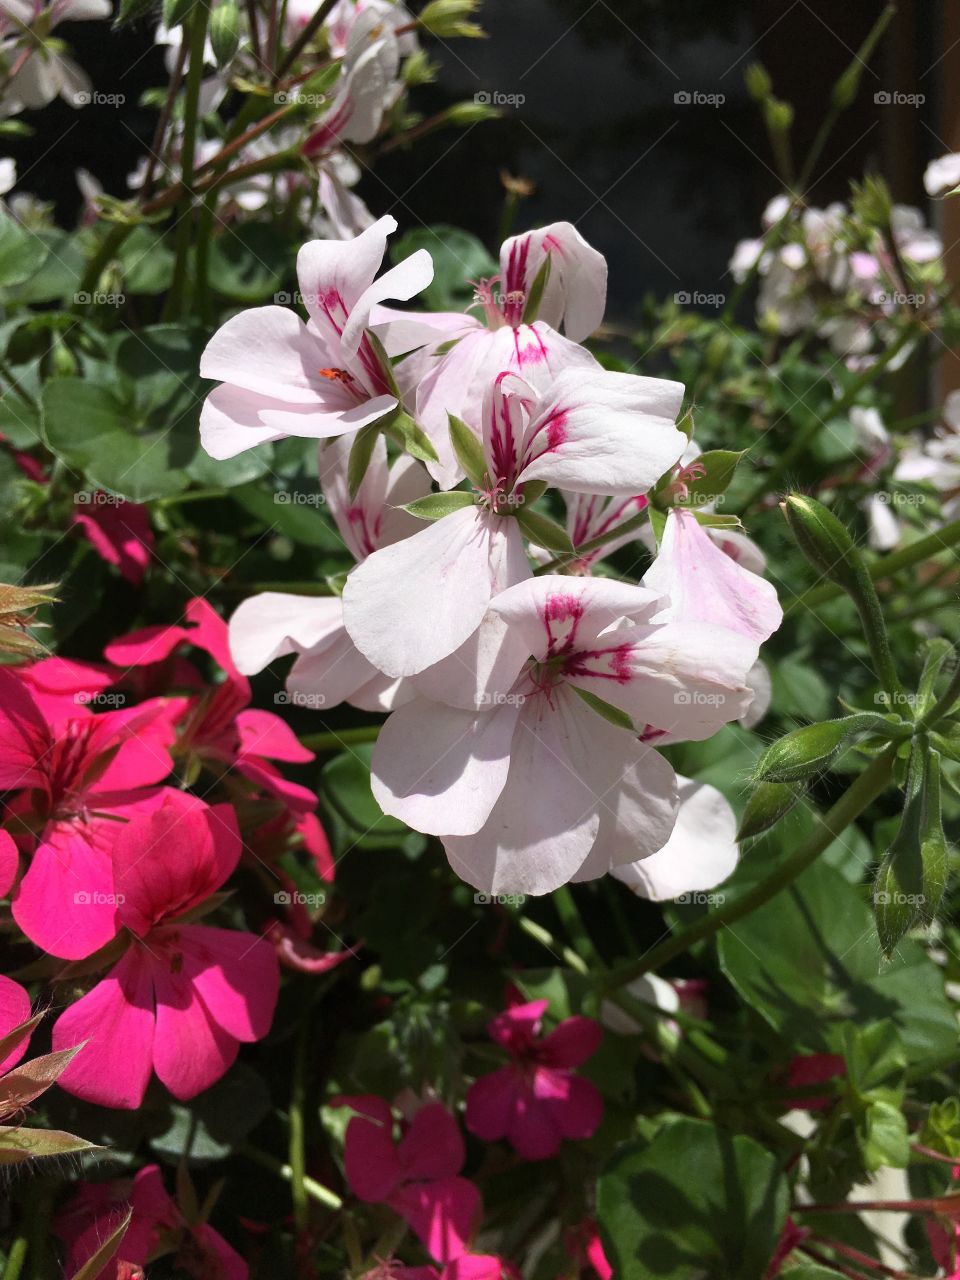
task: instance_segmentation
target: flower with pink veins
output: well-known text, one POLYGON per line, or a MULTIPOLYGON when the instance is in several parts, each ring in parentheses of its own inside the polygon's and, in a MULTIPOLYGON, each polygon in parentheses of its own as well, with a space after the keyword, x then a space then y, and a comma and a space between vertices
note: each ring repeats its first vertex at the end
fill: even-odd
MULTIPOLYGON (((504 370, 518 375, 545 397, 559 374, 570 367, 587 374, 601 368, 593 356, 580 345, 600 324, 605 310, 607 273, 605 258, 585 242, 571 223, 558 223, 506 240, 501 248, 499 276, 476 283, 476 316, 460 313, 405 313, 378 307, 372 318, 389 354, 398 355, 423 347, 408 367, 416 376, 416 415, 441 459, 427 467, 444 490, 455 485, 463 475, 448 438, 448 412, 473 424, 479 421, 490 386, 504 370), (532 287, 547 259, 551 269, 535 316, 525 321, 532 287)), ((405 367, 401 363, 397 377, 405 385, 405 367)))
POLYGON ((418 830, 440 835, 453 869, 476 888, 489 893, 546 894, 572 879, 597 878, 616 866, 657 852, 671 837, 677 810, 677 784, 673 768, 638 736, 638 726, 663 723, 683 738, 701 740, 740 715, 750 698, 745 681, 758 647, 750 638, 717 625, 658 620, 666 602, 649 590, 605 579, 541 576, 506 590, 489 607, 521 638, 529 659, 510 672, 482 710, 470 711, 419 698, 394 712, 383 727, 372 757, 372 789, 382 809, 418 830), (634 729, 612 723, 586 702, 584 693, 611 705, 634 729))
POLYGON ((142 1274, 142 1269, 158 1250, 175 1254, 178 1272, 202 1280, 247 1280, 249 1271, 246 1263, 221 1235, 203 1221, 188 1222, 186 1216, 165 1189, 159 1165, 149 1165, 139 1170, 133 1179, 102 1183, 83 1183, 58 1216, 53 1228, 66 1247, 66 1275, 76 1275, 122 1222, 129 1210, 133 1214, 113 1259, 97 1272, 96 1280, 122 1280, 142 1274))
POLYGON ((190 1099, 220 1079, 236 1058, 240 1043, 260 1040, 269 1030, 278 993, 279 971, 273 947, 260 936, 191 923, 190 916, 221 888, 237 865, 242 846, 231 806, 209 806, 184 793, 171 793, 157 811, 134 818, 123 827, 112 851, 117 920, 129 938, 128 949, 102 980, 61 1015, 52 1030, 55 1050, 89 1042, 60 1078, 61 1087, 88 1102, 133 1110, 141 1104, 152 1073, 180 1100, 190 1099))
POLYGON ((573 1073, 598 1050, 603 1034, 597 1022, 581 1015, 566 1019, 544 1037, 541 1023, 550 1001, 544 999, 511 1006, 489 1022, 488 1035, 509 1054, 509 1064, 477 1080, 468 1091, 466 1106, 466 1126, 474 1135, 488 1141, 505 1138, 521 1158, 528 1160, 547 1159, 557 1154, 563 1140, 585 1140, 595 1133, 603 1116, 603 1100, 595 1084, 573 1073))
POLYGON ((229 458, 255 445, 292 435, 320 439, 355 431, 382 418, 399 405, 388 372, 367 333, 371 309, 386 298, 409 300, 432 281, 434 264, 426 250, 419 250, 377 279, 388 236, 398 225, 392 217, 384 217, 352 241, 316 240, 301 247, 297 267, 301 296, 310 318, 306 325, 293 310, 272 306, 243 311, 226 322, 213 336, 201 357, 200 374, 221 383, 205 400, 200 421, 201 441, 208 454, 217 459, 229 458))
POLYGON ((501 373, 488 389, 483 408, 481 444, 486 471, 473 502, 432 523, 414 536, 372 555, 348 577, 343 596, 345 624, 358 649, 380 670, 395 677, 414 676, 450 657, 451 661, 420 682, 423 693, 446 700, 460 686, 460 706, 480 705, 494 669, 524 661, 527 655, 501 618, 487 618, 490 601, 500 592, 531 576, 517 515, 523 508, 526 486, 535 481, 586 493, 635 494, 651 487, 679 456, 687 439, 674 425, 684 391, 680 383, 598 370, 589 372, 566 370, 543 396, 515 374, 501 373))
POLYGON ((47 716, 37 704, 26 681, 11 670, 0 671, 0 790, 22 790, 10 803, 22 848, 31 854, 30 865, 15 891, 12 908, 14 919, 32 942, 50 953, 70 960, 85 957, 112 939, 116 932, 110 851, 122 820, 156 797, 156 787, 170 772, 173 728, 165 707, 159 701, 93 716, 81 705, 75 717, 47 716))
POLYGON ((439 1263, 447 1263, 466 1253, 482 1212, 479 1189, 459 1175, 465 1159, 464 1143, 455 1119, 441 1103, 428 1103, 417 1110, 403 1130, 399 1142, 394 1141, 394 1120, 390 1104, 378 1097, 369 1095, 336 1099, 356 1112, 347 1125, 344 1157, 346 1180, 357 1198, 368 1203, 386 1203, 406 1221, 431 1256, 439 1263))
MULTIPOLYGON (((277 659, 291 653, 297 655, 286 681, 286 690, 294 703, 327 710, 344 701, 365 710, 390 710, 414 694, 404 682, 383 674, 358 651, 343 624, 343 604, 340 596, 310 597, 268 591, 241 603, 230 621, 230 645, 238 668, 247 674, 258 673, 277 659)), ((417 532, 423 525, 401 507, 429 492, 430 480, 420 464, 403 454, 388 466, 386 444, 379 436, 359 490, 351 499, 346 476, 351 443, 346 440, 333 440, 320 450, 320 480, 326 502, 348 551, 360 564, 371 554, 417 532)))

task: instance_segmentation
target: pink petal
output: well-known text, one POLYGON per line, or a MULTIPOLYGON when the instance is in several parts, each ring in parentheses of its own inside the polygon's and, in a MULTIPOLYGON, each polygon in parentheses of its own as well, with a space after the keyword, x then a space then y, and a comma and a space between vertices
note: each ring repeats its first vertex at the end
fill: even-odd
POLYGON ((535 1001, 515 1003, 493 1018, 488 1025, 487 1030, 490 1037, 512 1054, 521 1054, 526 1052, 534 1043, 540 1034, 543 1017, 549 1007, 549 1001, 545 999, 535 1001))
POLYGON ((342 340, 344 350, 351 353, 356 352, 365 328, 369 327, 371 310, 377 305, 387 300, 407 301, 416 296, 432 282, 434 274, 433 257, 424 249, 419 249, 372 282, 355 302, 343 331, 342 340))
POLYGON ((117 902, 110 851, 119 834, 119 824, 105 819, 88 823, 74 822, 53 824, 46 829, 13 899, 12 912, 17 924, 34 944, 52 955, 75 961, 92 954, 111 940, 118 933, 117 902))
POLYGON ((406 1184, 390 1197, 389 1203, 406 1221, 431 1256, 439 1262, 446 1262, 466 1252, 480 1219, 482 1204, 479 1190, 464 1178, 452 1177, 426 1183, 406 1184))
MULTIPOLYGON (((238 1041, 216 1023, 187 973, 176 973, 166 952, 154 965, 153 972, 156 1006, 156 1027, 153 1051, 154 1067, 159 1078, 177 1099, 183 1101, 192 1098, 220 1079, 234 1062, 238 1051, 238 1041)), ((169 936, 163 940, 169 945, 169 936)))
POLYGON ((473 832, 482 828, 507 780, 511 748, 521 708, 515 705, 500 706, 488 713, 476 714, 417 699, 396 710, 382 727, 371 761, 371 784, 375 798, 385 813, 398 817, 417 830, 436 834, 473 832))
MULTIPOLYGON (((201 409, 200 422, 200 442, 207 454, 217 460, 229 459, 257 445, 281 439, 288 433, 282 428, 267 424, 260 415, 267 409, 283 410, 287 408, 285 402, 228 384, 222 384, 209 393, 201 409)), ((305 425, 315 412, 315 404, 289 407, 301 409, 305 425)))
POLYGON ((238 715, 235 722, 240 735, 240 750, 242 754, 249 754, 292 763, 307 763, 315 758, 314 753, 307 748, 302 746, 290 727, 278 716, 263 710, 247 709, 238 715))
POLYGON ((52 1047, 56 1051, 76 1046, 85 1040, 89 1041, 59 1078, 59 1085, 79 1098, 105 1106, 134 1110, 141 1105, 152 1070, 155 1026, 153 985, 150 959, 134 947, 129 950, 100 983, 62 1014, 53 1027, 52 1047))
POLYGON ((178 929, 183 958, 183 974, 193 985, 213 1019, 228 1035, 242 1042, 251 1042, 262 1038, 270 1031, 279 989, 279 971, 274 949, 266 939, 249 933, 197 925, 187 925, 178 929))
POLYGON ((459 1173, 465 1160, 465 1151, 462 1137, 455 1119, 441 1103, 431 1103, 418 1109, 400 1143, 398 1153, 406 1178, 420 1180, 452 1177, 459 1173))
POLYGON ((201 357, 200 372, 203 377, 289 404, 315 405, 324 380, 319 371, 330 364, 329 354, 294 311, 278 306, 267 306, 241 312, 230 319, 214 334, 201 357))
POLYGON ((369 1203, 384 1202, 398 1186, 403 1176, 403 1171, 394 1146, 392 1134, 393 1120, 389 1106, 380 1099, 345 1100, 355 1107, 359 1101, 365 1103, 365 1114, 355 1116, 349 1121, 345 1137, 344 1160, 346 1179, 353 1193, 360 1199, 369 1203))
POLYGON ((592 1136, 600 1126, 603 1114, 603 1099, 599 1091, 593 1083, 581 1077, 539 1069, 533 1082, 538 1103, 563 1138, 574 1140, 584 1140, 592 1136))
POLYGON ((201 1222, 192 1227, 191 1232, 196 1246, 201 1253, 202 1257, 193 1273, 197 1280, 248 1280, 249 1270, 245 1261, 222 1236, 206 1223, 201 1222))
MULTIPOLYGON (((0 975, 0 1040, 28 1020, 32 1014, 30 997, 26 990, 10 978, 0 975)), ((29 1045, 29 1037, 25 1037, 5 1058, 0 1059, 0 1075, 11 1069, 22 1059, 29 1045)))
POLYGON ((8 670, 0 670, 0 789, 8 789, 43 786, 45 779, 42 763, 52 744, 50 731, 33 698, 22 680, 8 670))
POLYGON ((563 1021, 543 1039, 537 1050, 537 1058, 543 1065, 559 1068, 575 1068, 587 1061, 599 1048, 602 1038, 602 1029, 594 1019, 578 1015, 563 1021))
POLYGON ((168 657, 186 637, 186 630, 178 625, 150 625, 113 641, 104 648, 104 656, 112 663, 125 668, 134 667, 161 661, 168 657))
POLYGON ((365 291, 371 286, 382 263, 386 249, 387 237, 397 229, 396 219, 386 215, 354 239, 349 241, 316 240, 303 245, 298 254, 297 271, 301 294, 312 320, 332 349, 338 344, 349 316, 365 291))
POLYGON ((15 842, 8 832, 0 829, 0 897, 6 896, 10 891, 16 878, 19 867, 19 853, 15 842))
POLYGON ((120 500, 109 503, 96 503, 75 513, 71 522, 81 529, 101 558, 106 562, 118 568, 122 576, 136 586, 142 584, 155 542, 146 508, 141 505, 120 500))
POLYGON ((546 257, 551 259, 550 273, 540 302, 539 317, 555 329, 562 329, 573 342, 581 342, 590 336, 602 322, 606 304, 607 266, 605 258, 585 241, 573 225, 567 222, 557 222, 537 230, 506 240, 501 248, 500 263, 504 291, 508 294, 515 290, 528 294, 546 257))
POLYGON ((508 1066, 477 1079, 467 1092, 465 1122, 468 1131, 487 1141, 494 1141, 506 1135, 514 1109, 518 1088, 518 1078, 515 1068, 508 1066))

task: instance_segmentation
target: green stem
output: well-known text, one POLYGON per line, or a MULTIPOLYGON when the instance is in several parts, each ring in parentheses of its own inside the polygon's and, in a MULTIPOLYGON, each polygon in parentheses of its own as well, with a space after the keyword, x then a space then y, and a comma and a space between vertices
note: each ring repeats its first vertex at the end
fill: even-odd
POLYGON ((305 1115, 307 1060, 309 1043, 311 1002, 303 1013, 297 1037, 290 1102, 288 1146, 294 1220, 298 1234, 305 1233, 309 1223, 309 1209, 308 1194, 306 1190, 305 1115))
POLYGON ((956 668, 945 691, 932 707, 917 723, 917 730, 935 728, 939 721, 951 713, 955 708, 957 701, 960 696, 960 662, 956 668))
POLYGON ((812 865, 823 852, 885 789, 891 777, 897 746, 893 745, 869 765, 826 814, 821 817, 815 830, 766 877, 749 890, 731 899, 721 907, 674 934, 638 960, 610 971, 607 978, 608 990, 621 986, 667 963, 767 903, 812 865))
MULTIPOLYGON (((292 1182, 295 1176, 291 1166, 248 1144, 243 1144, 238 1148, 240 1152, 252 1161, 269 1170, 285 1181, 292 1182)), ((340 1210, 343 1206, 343 1200, 332 1191, 309 1176, 304 1176, 300 1182, 308 1196, 333 1210, 340 1210)))
MULTIPOLYGON (((940 530, 898 551, 867 564, 867 571, 874 582, 881 580, 902 569, 910 567, 960 542, 960 520, 954 520, 940 530)), ((798 596, 783 608, 786 615, 790 615, 801 607, 812 608, 840 597, 844 594, 839 586, 829 583, 812 589, 798 596)))
POLYGON ((184 307, 191 235, 191 210, 193 195, 192 188, 194 177, 199 101, 203 69, 205 43, 210 11, 208 0, 199 0, 190 17, 188 34, 189 46, 189 60, 186 84, 181 162, 181 184, 184 194, 176 240, 176 258, 168 306, 172 314, 184 307))
POLYGON ((12 1243, 3 1271, 3 1280, 19 1280, 28 1250, 28 1242, 26 1236, 20 1234, 12 1243))
POLYGON ((606 968, 587 931, 569 885, 565 885, 553 891, 552 898, 565 932, 574 949, 588 968, 593 967, 601 971, 606 968))
POLYGON ((11 388, 31 410, 38 410, 39 406, 37 401, 20 383, 9 364, 5 359, 0 358, 0 372, 9 384, 11 388))
MULTIPOLYGON (((115 223, 103 238, 97 250, 86 266, 78 288, 78 296, 95 292, 102 273, 113 259, 126 238, 134 229, 134 223, 115 223)), ((75 302, 71 310, 75 313, 81 309, 83 304, 75 302)))
POLYGON ((337 0, 323 0, 318 8, 289 49, 279 65, 274 76, 274 82, 279 81, 293 65, 299 55, 317 32, 334 6, 337 0))
POLYGON ((218 194, 216 189, 212 188, 204 196, 199 216, 195 254, 195 303, 201 325, 207 326, 210 320, 209 309, 208 266, 210 244, 213 232, 218 194))
POLYGON ((380 730, 380 725, 373 725, 305 735, 300 738, 301 744, 311 750, 320 753, 350 746, 375 742, 380 730))
POLYGON ((520 929, 546 949, 552 953, 555 958, 560 957, 575 971, 585 975, 588 971, 586 964, 578 954, 570 948, 558 942, 548 930, 536 922, 525 916, 519 914, 517 921, 520 929))

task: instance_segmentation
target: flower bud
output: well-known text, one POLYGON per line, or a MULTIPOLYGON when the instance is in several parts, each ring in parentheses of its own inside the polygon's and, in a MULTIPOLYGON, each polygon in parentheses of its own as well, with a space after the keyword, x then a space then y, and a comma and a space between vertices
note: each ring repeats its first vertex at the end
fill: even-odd
POLYGON ((772 744, 759 758, 754 773, 755 780, 763 782, 785 783, 807 779, 823 771, 839 753, 846 735, 845 721, 837 720, 807 725, 791 732, 772 744))
POLYGON ((770 94, 772 90, 772 81, 765 67, 759 61, 748 65, 745 74, 745 85, 750 96, 757 102, 763 102, 770 94))
POLYGON ((420 13, 418 21, 421 27, 432 34, 442 38, 464 37, 469 38, 477 38, 485 35, 481 27, 469 20, 480 6, 480 0, 431 0, 420 13))
POLYGON ((218 67, 224 67, 236 54, 240 41, 240 16, 239 9, 234 0, 221 0, 211 12, 209 24, 209 37, 218 67))
POLYGON ((740 824, 737 836, 738 841, 758 836, 773 827, 793 808, 800 798, 802 791, 799 787, 785 783, 771 782, 760 782, 753 789, 748 799, 740 824))

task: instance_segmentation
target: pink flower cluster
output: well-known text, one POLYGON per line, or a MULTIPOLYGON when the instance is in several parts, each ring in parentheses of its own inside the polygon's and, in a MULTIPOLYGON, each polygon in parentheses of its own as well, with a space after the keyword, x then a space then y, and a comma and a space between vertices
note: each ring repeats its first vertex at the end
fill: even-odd
MULTIPOLYGON (((61 1086, 87 1101, 122 1109, 140 1106, 153 1073, 179 1099, 191 1098, 222 1077, 243 1044, 262 1039, 270 1028, 279 987, 279 961, 306 972, 322 972, 351 954, 323 952, 311 944, 312 920, 288 893, 275 894, 274 907, 253 932, 203 923, 243 856, 283 890, 291 885, 272 863, 294 845, 309 856, 312 873, 331 880, 334 870, 312 792, 283 776, 275 762, 303 763, 312 759, 280 717, 250 708, 251 689, 229 656, 226 625, 202 599, 189 602, 182 624, 149 628, 108 645, 103 664, 52 659, 0 671, 0 786, 6 795, 0 839, 0 893, 11 896, 13 917, 26 939, 51 957, 45 971, 55 980, 64 960, 78 963, 88 989, 60 1014, 52 1030, 55 1051, 84 1045, 59 1078, 61 1086), (221 670, 210 683, 185 650, 204 652, 221 670)), ((26 994, 6 980, 0 993, 3 1014, 12 1001, 22 1015, 26 994)))
POLYGON ((319 599, 267 593, 243 604, 230 622, 230 644, 238 668, 250 674, 290 652, 297 655, 287 683, 291 696, 326 710, 341 702, 391 712, 373 754, 372 787, 383 811, 440 838, 456 873, 485 894, 536 894, 612 872, 642 895, 659 900, 717 885, 737 863, 732 814, 719 792, 678 776, 656 748, 669 742, 704 739, 732 720, 760 718, 766 677, 757 653, 783 616, 757 550, 742 533, 683 505, 693 476, 703 475, 692 444, 676 424, 685 389, 677 382, 605 370, 582 344, 603 320, 607 264, 567 223, 512 238, 502 246, 499 276, 476 284, 476 315, 391 310, 386 299, 410 299, 430 281, 433 266, 424 250, 377 276, 394 220, 385 217, 352 241, 317 241, 302 247, 298 266, 307 322, 279 306, 241 312, 216 332, 201 360, 201 373, 222 383, 207 398, 200 421, 203 444, 218 459, 290 434, 320 440, 319 475, 329 509, 354 560, 341 597, 319 599), (654 491, 662 512, 655 558, 639 586, 606 575, 601 556, 645 533, 625 523, 649 508, 654 491), (566 507, 568 533, 588 550, 550 559, 551 521, 539 505, 551 488, 566 507), (381 425, 396 440, 399 410, 418 432, 423 465, 404 453, 391 461, 384 436, 356 432, 381 425))

